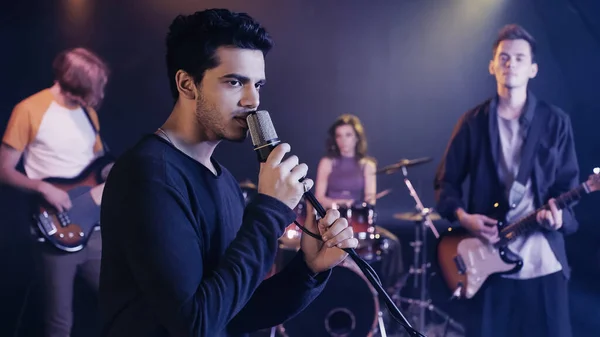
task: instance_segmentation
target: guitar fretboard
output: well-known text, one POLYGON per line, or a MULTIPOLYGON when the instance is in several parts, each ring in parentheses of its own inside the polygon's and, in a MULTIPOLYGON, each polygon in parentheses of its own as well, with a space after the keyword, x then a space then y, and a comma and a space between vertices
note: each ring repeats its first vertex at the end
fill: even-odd
MULTIPOLYGON (((501 247, 507 245, 518 237, 527 233, 535 229, 538 225, 536 218, 538 211, 550 208, 547 204, 539 209, 527 215, 502 229, 499 234, 500 241, 495 244, 496 247, 501 247)), ((581 199, 582 195, 589 193, 589 189, 586 183, 582 183, 577 187, 569 191, 562 194, 556 198, 555 197, 556 203, 558 209, 563 209, 570 205, 577 200, 581 199)))

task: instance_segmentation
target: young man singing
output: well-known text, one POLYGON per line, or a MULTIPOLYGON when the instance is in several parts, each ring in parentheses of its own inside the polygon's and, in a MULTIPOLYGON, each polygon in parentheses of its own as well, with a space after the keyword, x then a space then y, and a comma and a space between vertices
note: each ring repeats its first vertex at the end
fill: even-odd
POLYGON ((171 25, 167 38, 167 72, 175 104, 170 116, 157 132, 144 138, 118 160, 108 179, 103 200, 102 214, 104 249, 102 261, 100 309, 102 316, 103 336, 117 337, 150 336, 204 336, 209 337, 242 336, 249 332, 277 325, 306 307, 322 291, 331 269, 348 255, 339 248, 355 248, 358 243, 345 219, 339 219, 338 211, 331 211, 318 223, 308 229, 323 236, 323 243, 304 234, 298 254, 281 272, 263 281, 273 265, 279 237, 296 216, 293 210, 306 190, 313 186, 312 180, 298 181, 307 174, 307 166, 299 163, 297 156, 282 160, 291 147, 287 144, 278 145, 260 169, 257 197, 245 207, 241 190, 230 172, 211 156, 221 140, 243 141, 247 134, 246 116, 259 106, 260 89, 265 83, 265 56, 272 46, 272 40, 262 26, 246 14, 220 9, 211 9, 176 18, 171 25))

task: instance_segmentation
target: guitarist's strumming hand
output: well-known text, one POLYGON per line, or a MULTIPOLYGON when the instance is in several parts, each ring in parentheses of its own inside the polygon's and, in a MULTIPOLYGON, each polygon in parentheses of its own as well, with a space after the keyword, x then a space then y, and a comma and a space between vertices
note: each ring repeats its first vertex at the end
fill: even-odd
POLYGON ((550 230, 557 230, 561 228, 563 224, 562 210, 558 209, 555 199, 550 199, 548 203, 550 210, 544 209, 537 213, 536 218, 537 221, 541 226, 550 230))
POLYGON ((462 209, 458 209, 456 213, 458 219, 462 227, 466 229, 473 235, 481 239, 486 242, 490 243, 494 243, 499 241, 497 224, 497 220, 492 219, 484 215, 478 214, 470 214, 466 212, 462 209))
POLYGON ((64 191, 56 187, 49 183, 41 181, 37 189, 43 198, 53 207, 59 212, 63 212, 70 209, 72 205, 69 195, 64 191))

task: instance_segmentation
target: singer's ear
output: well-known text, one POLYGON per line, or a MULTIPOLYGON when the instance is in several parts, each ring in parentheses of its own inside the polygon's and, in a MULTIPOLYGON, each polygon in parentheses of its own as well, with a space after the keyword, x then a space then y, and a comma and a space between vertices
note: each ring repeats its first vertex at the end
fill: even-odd
POLYGON ((176 78, 176 82, 178 90, 180 96, 191 100, 195 100, 196 96, 196 91, 195 80, 191 75, 186 72, 182 70, 178 70, 175 76, 176 78))

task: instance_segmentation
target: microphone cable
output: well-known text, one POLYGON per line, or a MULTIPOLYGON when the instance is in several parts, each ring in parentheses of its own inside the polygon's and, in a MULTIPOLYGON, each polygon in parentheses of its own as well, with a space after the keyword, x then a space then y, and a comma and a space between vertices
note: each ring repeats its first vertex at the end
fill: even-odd
MULTIPOLYGON (((383 288, 381 281, 374 269, 356 253, 355 249, 349 248, 340 248, 348 253, 379 294, 383 299, 391 315, 406 331, 410 336, 421 337, 427 337, 412 327, 393 301, 383 288)), ((313 233, 298 223, 298 221, 294 220, 295 225, 299 228, 306 234, 320 241, 324 241, 320 235, 313 233)), ((316 204, 322 207, 315 207, 322 219, 325 215, 325 211, 320 204, 316 204)), ((310 199, 310 194, 306 196, 310 199)))

